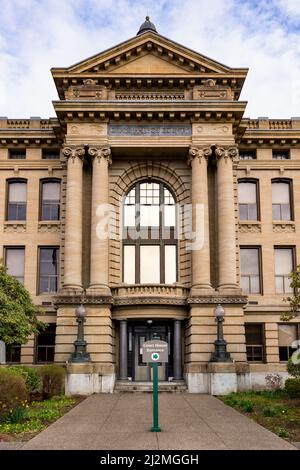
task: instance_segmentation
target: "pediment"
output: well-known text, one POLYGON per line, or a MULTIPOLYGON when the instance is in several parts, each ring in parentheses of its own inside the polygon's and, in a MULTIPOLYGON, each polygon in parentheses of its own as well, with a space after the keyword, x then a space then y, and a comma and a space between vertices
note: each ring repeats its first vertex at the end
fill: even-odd
POLYGON ((60 74, 64 71, 67 75, 88 74, 95 73, 99 75, 104 74, 116 73, 125 74, 145 74, 150 73, 169 74, 193 74, 197 73, 230 74, 237 70, 244 71, 248 69, 233 69, 211 59, 162 36, 151 32, 148 32, 133 38, 92 57, 82 61, 68 68, 52 69, 53 75, 60 74))

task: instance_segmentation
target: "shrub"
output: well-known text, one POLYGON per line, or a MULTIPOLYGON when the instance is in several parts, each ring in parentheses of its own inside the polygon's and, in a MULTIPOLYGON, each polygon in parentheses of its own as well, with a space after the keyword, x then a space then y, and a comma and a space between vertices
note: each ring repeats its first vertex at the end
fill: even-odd
POLYGON ((280 427, 276 429, 276 433, 279 437, 283 438, 287 438, 289 436, 288 431, 284 428, 280 427))
POLYGON ((5 402, 9 402, 17 398, 22 401, 27 399, 27 392, 25 380, 22 376, 16 373, 16 372, 5 367, 6 368, 0 368, 0 400, 5 403, 5 402))
POLYGON ((288 394, 290 398, 300 398, 300 378, 294 378, 290 379, 287 379, 285 383, 285 389, 288 394))
POLYGON ((25 366, 13 366, 9 369, 14 371, 24 377, 26 384, 27 390, 30 395, 37 393, 41 390, 41 378, 39 372, 36 368, 25 366))
POLYGON ((42 393, 44 399, 54 396, 62 394, 64 390, 64 379, 66 374, 65 369, 61 366, 55 364, 47 365, 40 368, 40 373, 42 380, 42 393))
POLYGON ((283 384, 282 378, 279 374, 275 373, 276 374, 269 374, 265 377, 267 388, 273 391, 274 391, 278 390, 282 388, 282 382, 283 384))
POLYGON ((265 417, 273 417, 277 415, 277 411, 276 409, 272 407, 267 406, 262 409, 262 415, 265 417))
POLYGON ((253 412, 253 405, 250 401, 246 400, 241 400, 239 404, 240 408, 241 408, 246 412, 253 412))
MULTIPOLYGON (((289 373, 291 375, 296 378, 300 378, 300 362, 297 364, 293 362, 292 358, 290 358, 287 365, 287 370, 289 373)), ((300 355, 299 353, 298 358, 300 355)))

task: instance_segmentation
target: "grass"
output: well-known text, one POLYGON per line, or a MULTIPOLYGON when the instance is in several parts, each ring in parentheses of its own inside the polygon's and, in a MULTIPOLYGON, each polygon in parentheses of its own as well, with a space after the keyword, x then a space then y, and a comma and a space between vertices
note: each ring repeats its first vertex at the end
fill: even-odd
POLYGON ((37 433, 41 431, 69 410, 78 403, 79 399, 62 396, 58 396, 47 400, 41 401, 35 401, 28 403, 21 413, 17 410, 18 416, 11 416, 3 422, 0 422, 0 440, 27 440, 33 437, 37 433))
POLYGON ((256 392, 252 391, 248 392, 232 393, 226 396, 217 397, 227 405, 232 407, 239 411, 279 436, 292 442, 300 442, 300 399, 290 399, 283 389, 276 391, 266 391, 256 392))

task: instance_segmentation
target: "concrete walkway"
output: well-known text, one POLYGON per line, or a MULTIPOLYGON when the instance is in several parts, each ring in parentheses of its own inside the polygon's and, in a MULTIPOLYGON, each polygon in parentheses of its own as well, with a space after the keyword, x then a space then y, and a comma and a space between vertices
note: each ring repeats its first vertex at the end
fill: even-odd
POLYGON ((135 393, 131 394, 94 395, 89 397, 45 430, 24 445, 21 449, 59 449, 130 450, 153 450, 158 449, 165 450, 244 449, 272 449, 291 450, 296 448, 226 405, 214 397, 206 395, 183 394, 171 394, 167 393, 159 395, 161 433, 153 433, 149 432, 151 425, 151 409, 152 398, 151 394, 135 393))

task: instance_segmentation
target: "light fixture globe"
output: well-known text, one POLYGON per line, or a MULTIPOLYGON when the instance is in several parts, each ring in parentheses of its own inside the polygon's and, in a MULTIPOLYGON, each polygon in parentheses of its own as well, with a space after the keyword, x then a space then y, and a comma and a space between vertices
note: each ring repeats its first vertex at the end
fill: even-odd
POLYGON ((215 317, 218 318, 223 318, 225 315, 225 311, 221 304, 218 304, 215 309, 214 314, 215 312, 215 317))
POLYGON ((84 318, 86 315, 86 308, 81 304, 80 306, 76 308, 75 313, 77 318, 84 318))

